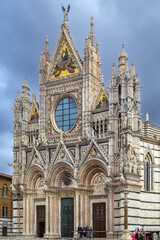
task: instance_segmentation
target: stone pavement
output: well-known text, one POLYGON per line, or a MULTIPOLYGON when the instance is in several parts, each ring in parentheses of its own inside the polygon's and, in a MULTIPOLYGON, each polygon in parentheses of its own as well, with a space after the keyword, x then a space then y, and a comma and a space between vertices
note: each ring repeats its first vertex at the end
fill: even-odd
MULTIPOLYGON (((56 239, 54 238, 27 238, 29 237, 25 238, 24 236, 20 237, 6 237, 0 236, 0 240, 21 240, 19 239, 23 240, 21 239, 30 240, 32 239, 37 240, 54 240, 56 239)), ((79 239, 84 240, 84 239, 87 240, 118 240, 118 239, 120 240, 120 236, 119 238, 113 237, 115 238, 80 238, 77 240, 81 240, 79 239)), ((57 238, 56 240, 76 240, 78 239, 72 238, 57 238)))

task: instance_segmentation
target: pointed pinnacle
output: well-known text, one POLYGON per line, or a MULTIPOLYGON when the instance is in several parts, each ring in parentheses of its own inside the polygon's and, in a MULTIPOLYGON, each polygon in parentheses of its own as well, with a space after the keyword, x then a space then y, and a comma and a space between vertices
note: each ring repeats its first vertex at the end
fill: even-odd
POLYGON ((147 111, 146 117, 146 121, 149 121, 149 115, 147 111))
POLYGON ((48 36, 46 36, 46 49, 48 49, 48 44, 49 44, 48 40, 48 36))
POLYGON ((93 15, 91 18, 91 32, 94 32, 93 28, 94 26, 93 15))
POLYGON ((93 27, 94 27, 93 16, 91 18, 91 25, 90 23, 91 27, 91 31, 89 37, 91 41, 91 46, 95 47, 95 37, 93 27))
POLYGON ((17 101, 20 100, 20 91, 18 89, 17 100, 17 101))
POLYGON ((25 80, 23 85, 21 86, 24 87, 28 87, 27 82, 27 77, 25 77, 25 80))
POLYGON ((125 68, 128 73, 128 59, 126 57, 125 64, 125 68))
POLYGON ((124 44, 122 44, 122 51, 121 56, 125 56, 124 44))
POLYGON ((100 81, 101 79, 101 85, 104 86, 104 75, 102 73, 101 77, 100 81))
POLYGON ((22 86, 23 90, 25 88, 29 90, 30 90, 30 89, 27 83, 27 77, 25 77, 25 81, 23 85, 22 86))
POLYGON ((85 38, 85 47, 87 47, 88 41, 87 35, 85 38))
POLYGON ((32 102, 36 101, 36 93, 35 91, 32 95, 32 102))
POLYGON ((112 72, 112 77, 115 77, 116 76, 115 71, 115 63, 113 61, 112 72))
POLYGON ((96 51, 98 55, 99 53, 99 44, 97 40, 96 47, 96 51))
POLYGON ((134 61, 132 61, 131 72, 133 77, 135 74, 135 72, 134 61))

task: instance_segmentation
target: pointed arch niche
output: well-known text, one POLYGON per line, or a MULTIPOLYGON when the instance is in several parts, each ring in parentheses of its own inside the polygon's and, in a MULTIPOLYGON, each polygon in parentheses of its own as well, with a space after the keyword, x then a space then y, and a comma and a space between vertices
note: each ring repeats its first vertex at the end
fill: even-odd
POLYGON ((145 155, 144 162, 144 189, 145 191, 149 191, 153 190, 153 161, 151 156, 150 153, 148 153, 145 155))

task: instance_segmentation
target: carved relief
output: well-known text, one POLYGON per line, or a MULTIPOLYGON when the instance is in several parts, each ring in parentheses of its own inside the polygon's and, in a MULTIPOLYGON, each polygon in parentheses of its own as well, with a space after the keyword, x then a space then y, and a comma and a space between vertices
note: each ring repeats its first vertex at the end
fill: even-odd
POLYGON ((51 149, 49 153, 50 160, 48 161, 52 162, 55 156, 56 150, 57 149, 51 149))
POLYGON ((60 158, 63 159, 65 158, 65 152, 62 148, 60 151, 60 158))
POLYGON ((41 178, 38 178, 35 184, 35 187, 33 188, 40 189, 44 189, 45 187, 45 182, 43 177, 39 177, 41 178))
POLYGON ((93 147, 91 151, 91 156, 94 157, 97 155, 97 151, 95 147, 93 147))
POLYGON ((72 186, 73 182, 72 181, 73 177, 70 173, 66 172, 62 175, 62 176, 60 180, 60 185, 61 187, 65 187, 72 186))
POLYGON ((127 126, 127 116, 124 116, 123 121, 123 128, 126 128, 127 126))
POLYGON ((95 174, 92 178, 91 182, 92 188, 94 192, 93 191, 93 195, 102 195, 106 193, 105 190, 105 177, 103 173, 97 173, 99 174, 95 174))
POLYGON ((88 148, 88 146, 82 146, 81 149, 81 159, 82 159, 86 152, 88 148))

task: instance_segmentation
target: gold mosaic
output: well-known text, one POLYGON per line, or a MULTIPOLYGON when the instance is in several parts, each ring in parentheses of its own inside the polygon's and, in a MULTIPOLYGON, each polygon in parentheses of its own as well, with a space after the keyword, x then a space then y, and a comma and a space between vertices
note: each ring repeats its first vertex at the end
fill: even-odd
POLYGON ((55 79, 59 77, 68 76, 73 74, 78 73, 78 70, 74 63, 74 62, 67 47, 65 43, 64 43, 61 51, 58 56, 58 61, 54 70, 51 76, 51 79, 55 79))

